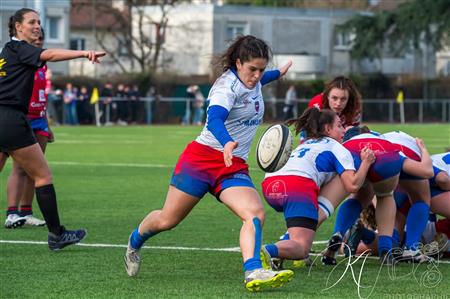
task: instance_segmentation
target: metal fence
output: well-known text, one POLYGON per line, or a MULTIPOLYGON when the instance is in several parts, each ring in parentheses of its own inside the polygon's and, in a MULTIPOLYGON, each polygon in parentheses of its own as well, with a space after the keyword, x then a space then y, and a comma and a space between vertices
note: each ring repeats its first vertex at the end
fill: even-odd
MULTIPOLYGON (((403 110, 405 122, 414 123, 437 122, 450 123, 450 99, 434 99, 428 100, 408 99, 404 101, 403 106, 392 99, 363 99, 363 122, 385 122, 392 123, 401 122, 402 118, 401 115, 403 110)), ((192 117, 192 105, 190 98, 176 97, 178 98, 166 97, 142 97, 134 107, 139 110, 139 119, 133 122, 144 124, 149 124, 180 123, 189 124, 192 117)), ((101 125, 117 123, 117 107, 122 106, 118 103, 125 102, 124 98, 117 98, 113 97, 110 104, 104 104, 105 98, 101 98, 97 104, 91 106, 90 111, 93 124, 101 125)), ((274 103, 266 102, 266 108, 265 121, 271 122, 275 122, 284 120, 284 99, 279 99, 274 103)), ((294 116, 298 116, 307 106, 308 100, 300 99, 294 109, 294 116)), ((60 119, 64 124, 64 105, 60 105, 63 106, 59 109, 60 119)))

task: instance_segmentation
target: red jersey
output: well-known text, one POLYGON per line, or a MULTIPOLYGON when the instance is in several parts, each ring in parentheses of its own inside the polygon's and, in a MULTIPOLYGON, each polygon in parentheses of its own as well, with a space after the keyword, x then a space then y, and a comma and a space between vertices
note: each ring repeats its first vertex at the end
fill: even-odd
POLYGON ((46 111, 48 96, 46 92, 46 88, 49 80, 46 80, 46 74, 47 66, 45 65, 41 68, 37 69, 34 75, 34 81, 32 93, 29 104, 28 115, 26 116, 30 119, 34 119, 44 117, 46 116, 46 111))
POLYGON ((309 101, 308 106, 308 108, 312 108, 313 107, 320 109, 322 109, 322 103, 323 93, 321 93, 316 95, 309 101))

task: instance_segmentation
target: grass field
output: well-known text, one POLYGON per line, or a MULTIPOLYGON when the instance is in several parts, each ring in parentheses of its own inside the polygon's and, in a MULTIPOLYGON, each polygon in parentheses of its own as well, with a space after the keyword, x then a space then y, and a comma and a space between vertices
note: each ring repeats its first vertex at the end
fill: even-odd
MULTIPOLYGON (((46 243, 47 232, 45 228, 0 229, 0 298, 355 298, 362 297, 381 298, 450 298, 450 264, 448 260, 428 266, 401 265, 393 272, 379 266, 378 260, 357 261, 351 268, 341 265, 335 269, 323 266, 318 261, 309 271, 305 268, 295 269, 295 279, 285 287, 255 294, 245 291, 240 253, 237 250, 240 221, 211 196, 205 197, 184 222, 173 230, 157 236, 145 244, 150 247, 142 250, 143 263, 140 274, 135 278, 129 278, 124 271, 123 258, 128 235, 148 212, 162 206, 175 162, 186 144, 198 135, 200 127, 160 126, 144 127, 54 127, 56 142, 48 147, 47 157, 53 171, 61 219, 68 228, 85 227, 89 233, 82 246, 73 246, 57 253, 49 252, 46 243), (359 289, 352 278, 352 268, 356 278, 363 273, 359 289), (338 284, 326 290, 334 281, 338 284)), ((450 146, 450 125, 373 125, 372 129, 382 132, 398 129, 423 138, 431 153, 438 153, 450 146)), ((267 217, 264 229, 264 242, 275 241, 285 230, 283 217, 266 205, 267 217)), ((253 149, 249 159, 253 181, 258 188, 264 174, 257 168, 253 149)), ((2 205, 6 208, 5 182, 12 166, 9 162, 0 176, 0 196, 2 205)), ((316 241, 328 240, 334 221, 327 221, 317 232, 316 241)), ((319 252, 326 245, 319 242, 313 248, 319 252)), ((0 215, 0 224, 4 224, 5 216, 3 211, 0 215)), ((42 217, 35 203, 35 215, 42 217)))

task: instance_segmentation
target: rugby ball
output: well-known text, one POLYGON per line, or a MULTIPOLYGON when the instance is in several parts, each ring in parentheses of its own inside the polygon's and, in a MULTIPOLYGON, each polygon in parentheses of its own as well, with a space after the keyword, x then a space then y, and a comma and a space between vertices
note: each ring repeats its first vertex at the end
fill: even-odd
POLYGON ((284 166, 288 160, 291 154, 293 146, 293 137, 288 127, 283 124, 277 124, 269 127, 262 135, 258 143, 256 155, 258 166, 265 172, 276 172, 284 166))

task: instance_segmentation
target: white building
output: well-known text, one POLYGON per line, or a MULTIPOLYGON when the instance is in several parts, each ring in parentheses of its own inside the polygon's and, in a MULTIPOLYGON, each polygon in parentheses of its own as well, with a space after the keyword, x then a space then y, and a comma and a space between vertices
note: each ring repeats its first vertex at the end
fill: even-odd
MULTIPOLYGON (((409 54, 402 57, 394 57, 387 51, 381 61, 364 61, 360 63, 351 61, 349 53, 350 36, 336 32, 336 25, 341 24, 358 12, 353 10, 335 9, 309 9, 274 7, 230 6, 224 6, 200 1, 200 3, 179 5, 171 10, 168 16, 169 20, 167 34, 162 54, 160 58, 162 69, 184 75, 205 75, 211 72, 211 59, 226 49, 229 41, 239 34, 251 34, 261 38, 268 42, 273 49, 274 57, 274 63, 278 65, 291 58, 294 62, 289 74, 293 79, 312 78, 323 75, 347 74, 351 72, 371 73, 380 71, 389 75, 412 73, 424 74, 422 56, 409 54)), ((432 55, 427 62, 429 69, 426 73, 431 78, 436 75, 436 60, 432 55)), ((157 6, 147 6, 146 13, 157 20, 160 10, 157 6)), ((135 33, 138 28, 134 27, 135 33)))

